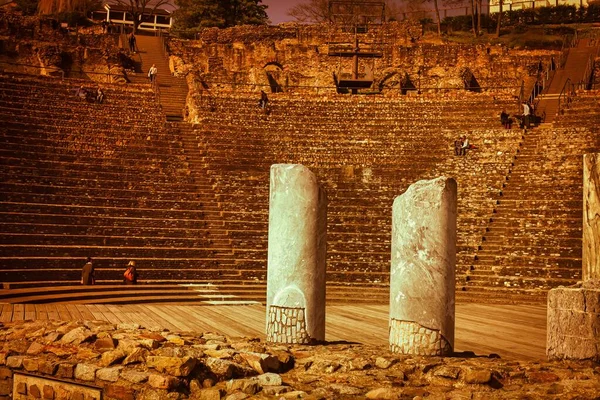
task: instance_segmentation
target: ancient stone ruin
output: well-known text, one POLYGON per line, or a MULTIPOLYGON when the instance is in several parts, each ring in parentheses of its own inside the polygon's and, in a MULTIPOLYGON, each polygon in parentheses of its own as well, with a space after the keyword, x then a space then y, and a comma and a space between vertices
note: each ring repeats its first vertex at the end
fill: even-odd
POLYGON ((326 193, 320 185, 313 173, 302 165, 280 164, 271 166, 269 214, 269 239, 266 330, 267 340, 277 343, 306 343, 325 340, 325 287, 326 227, 327 200, 326 193))
POLYGON ((548 295, 548 321, 547 354, 550 359, 571 359, 600 361, 600 333, 598 329, 600 322, 600 272, 598 239, 600 232, 598 224, 600 212, 600 181, 599 158, 597 153, 593 154, 585 154, 583 158, 584 173, 583 180, 583 281, 574 286, 551 289, 548 295))
POLYGON ((442 177, 429 181, 420 181, 410 186, 406 192, 395 199, 393 206, 391 271, 390 277, 390 350, 397 353, 436 356, 452 354, 454 343, 454 296, 456 244, 457 188, 455 179, 442 177))

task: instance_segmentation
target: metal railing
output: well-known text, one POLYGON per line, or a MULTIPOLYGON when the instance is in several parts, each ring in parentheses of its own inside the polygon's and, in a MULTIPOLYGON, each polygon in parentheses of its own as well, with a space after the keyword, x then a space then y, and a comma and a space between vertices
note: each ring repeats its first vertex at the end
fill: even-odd
POLYGON ((565 108, 569 108, 575 94, 575 85, 571 81, 569 77, 565 83, 559 95, 558 100, 558 105, 557 114, 561 114, 565 108))

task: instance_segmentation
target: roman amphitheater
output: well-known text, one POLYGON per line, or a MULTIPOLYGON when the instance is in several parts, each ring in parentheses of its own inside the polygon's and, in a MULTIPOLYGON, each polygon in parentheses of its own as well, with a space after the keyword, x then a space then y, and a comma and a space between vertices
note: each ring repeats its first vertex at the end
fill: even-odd
POLYGON ((599 297, 585 298, 580 322, 569 335, 596 348, 595 356, 547 359, 548 292, 582 282, 584 185, 584 155, 600 151, 598 77, 599 30, 590 26, 566 37, 560 50, 517 49, 498 44, 460 44, 426 38, 420 25, 403 20, 349 33, 334 24, 207 28, 190 40, 138 34, 136 52, 130 51, 125 34, 103 33, 99 26, 71 32, 51 20, 0 12, 0 281, 4 284, 0 294, 0 399, 243 399, 247 398, 376 399, 593 399, 600 393, 599 297), (416 182, 444 176, 457 180, 456 261, 455 269, 456 329, 453 356, 412 356, 389 352, 390 263, 392 240, 392 203, 416 182), (327 193, 326 318, 325 341, 310 345, 271 343, 265 339, 269 221, 269 173, 273 164, 301 164, 312 171, 327 193), (529 129, 518 126, 524 100, 533 103, 537 117, 529 129), (81 285, 81 270, 89 256, 95 267, 95 286, 81 285), (123 285, 123 272, 131 259, 137 263, 138 285, 123 285), (101 103, 75 95, 82 86, 90 94, 101 88, 105 96, 101 103), (474 147, 461 156, 455 153, 455 141, 465 135, 474 147), (514 122, 509 130, 499 120, 504 109, 514 122), (153 64, 159 72, 151 85, 146 73, 153 64), (268 107, 258 107, 261 89, 268 94, 268 107), (594 339, 583 338, 587 328, 597 333, 594 339))

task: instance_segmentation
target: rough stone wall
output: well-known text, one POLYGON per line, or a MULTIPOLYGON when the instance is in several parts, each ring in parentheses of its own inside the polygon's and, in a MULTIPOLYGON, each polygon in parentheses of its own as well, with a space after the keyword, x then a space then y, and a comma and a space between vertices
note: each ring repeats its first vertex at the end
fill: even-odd
MULTIPOLYGON (((324 399, 359 398, 379 399, 416 398, 449 399, 536 399, 565 397, 587 399, 596 398, 600 390, 600 369, 597 364, 589 362, 558 362, 502 360, 497 356, 476 355, 470 352, 460 353, 450 358, 394 355, 381 347, 347 343, 332 343, 314 346, 265 344, 259 338, 229 338, 213 333, 176 333, 158 328, 146 329, 135 324, 112 324, 100 321, 75 322, 37 321, 12 323, 0 327, 0 400, 12 399, 14 372, 21 372, 99 388, 105 400, 210 399, 284 399, 301 398, 324 399)), ((77 393, 65 394, 46 385, 35 387, 17 384, 17 392, 28 392, 32 397, 58 400, 90 398, 77 393), (40 397, 32 396, 39 391, 40 397)))
POLYGON ((0 12, 0 66, 2 70, 37 75, 72 76, 78 78, 88 77, 94 81, 103 82, 111 82, 123 81, 123 59, 127 56, 118 49, 116 36, 99 34, 98 30, 93 28, 80 30, 75 34, 62 29, 56 20, 44 17, 27 17, 8 12, 0 12), (107 78, 106 73, 114 75, 112 80, 107 78))
MULTIPOLYGON (((259 90, 253 85, 279 87, 285 91, 319 87, 334 87, 333 73, 346 76, 352 69, 352 58, 329 57, 330 43, 349 43, 353 41, 352 35, 341 33, 329 24, 308 26, 291 24, 271 27, 240 27, 221 30, 212 28, 202 31, 199 40, 188 41, 174 40, 170 42, 173 73, 186 74, 192 72, 194 79, 212 87, 241 90, 259 90)), ((360 42, 382 51, 383 57, 374 59, 361 59, 359 63, 360 74, 365 74, 368 68, 374 71, 374 89, 398 89, 407 76, 414 85, 429 89, 446 88, 464 89, 463 75, 468 71, 472 72, 481 87, 507 87, 507 91, 515 93, 526 75, 536 75, 539 62, 546 64, 555 53, 548 51, 515 51, 502 46, 470 45, 446 43, 440 44, 422 43, 418 41, 420 37, 420 26, 407 22, 393 22, 382 26, 361 38, 360 42)))

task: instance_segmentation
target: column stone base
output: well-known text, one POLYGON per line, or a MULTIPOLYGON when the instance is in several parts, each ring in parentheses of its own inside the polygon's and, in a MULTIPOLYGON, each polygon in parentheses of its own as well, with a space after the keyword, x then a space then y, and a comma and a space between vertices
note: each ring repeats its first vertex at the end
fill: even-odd
POLYGON ((437 330, 427 328, 415 322, 397 320, 392 318, 390 321, 390 351, 397 353, 411 355, 440 356, 451 355, 453 351, 452 347, 446 338, 437 330))
POLYGON ((271 305, 268 312, 267 331, 267 341, 275 343, 302 344, 310 344, 312 340, 307 331, 306 327, 305 308, 299 308, 275 306, 271 305))

